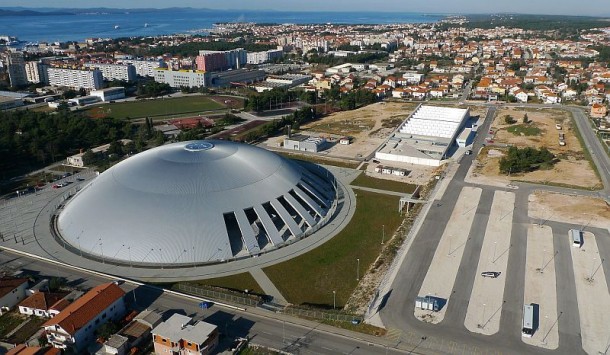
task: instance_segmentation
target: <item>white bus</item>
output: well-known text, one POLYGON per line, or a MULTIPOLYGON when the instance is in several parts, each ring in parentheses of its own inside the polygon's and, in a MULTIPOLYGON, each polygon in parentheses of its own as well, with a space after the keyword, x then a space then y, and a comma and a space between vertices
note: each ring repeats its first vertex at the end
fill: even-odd
POLYGON ((522 334, 523 337, 532 337, 536 329, 536 306, 538 305, 532 304, 525 304, 523 308, 522 334))
POLYGON ((573 229, 570 230, 570 235, 573 247, 581 247, 582 245, 582 234, 581 230, 573 229))

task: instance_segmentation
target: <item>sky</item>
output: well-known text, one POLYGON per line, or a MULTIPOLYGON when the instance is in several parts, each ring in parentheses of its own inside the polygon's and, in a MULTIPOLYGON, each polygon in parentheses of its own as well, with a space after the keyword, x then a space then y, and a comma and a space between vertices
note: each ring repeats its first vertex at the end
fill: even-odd
POLYGON ((503 12, 560 15, 577 15, 610 16, 610 8, 607 0, 513 0, 505 1, 481 0, 387 0, 244 0, 120 0, 0 0, 0 7, 13 7, 17 6, 34 8, 39 7, 87 8, 94 7, 125 8, 144 8, 187 7, 219 9, 298 11, 366 11, 438 13, 442 14, 453 13, 499 13, 503 12))

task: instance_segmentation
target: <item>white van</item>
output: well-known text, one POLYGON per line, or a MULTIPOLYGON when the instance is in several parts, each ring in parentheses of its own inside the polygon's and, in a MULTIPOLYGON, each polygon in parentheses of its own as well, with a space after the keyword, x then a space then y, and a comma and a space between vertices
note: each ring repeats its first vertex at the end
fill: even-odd
POLYGON ((570 238, 572 242, 572 246, 575 247, 581 247, 583 243, 582 232, 581 230, 573 229, 571 229, 569 235, 570 233, 570 238))

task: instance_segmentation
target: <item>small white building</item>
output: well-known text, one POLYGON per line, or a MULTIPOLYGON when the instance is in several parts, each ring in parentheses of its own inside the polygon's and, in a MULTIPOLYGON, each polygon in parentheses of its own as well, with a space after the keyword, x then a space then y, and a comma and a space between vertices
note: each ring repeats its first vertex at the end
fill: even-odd
POLYGON ((20 314, 31 315, 46 318, 51 318, 58 314, 69 305, 69 301, 64 298, 70 293, 64 292, 59 292, 55 293, 47 292, 36 292, 25 299, 18 305, 20 314))
POLYGON ((6 311, 10 310, 26 297, 26 291, 29 282, 27 278, 16 278, 6 277, 0 279, 0 314, 2 314, 6 311))
POLYGON ((83 106, 99 102, 102 100, 99 97, 95 96, 85 96, 83 97, 79 97, 71 99, 68 100, 68 103, 74 105, 79 106, 83 106))
POLYGON ((298 134, 292 135, 284 139, 284 148, 299 151, 318 152, 324 150, 327 142, 325 138, 319 137, 313 137, 305 135, 298 134))
POLYGON ((109 88, 90 91, 91 96, 99 97, 101 101, 107 102, 110 101, 122 99, 126 98, 125 91, 125 87, 113 87, 109 88))

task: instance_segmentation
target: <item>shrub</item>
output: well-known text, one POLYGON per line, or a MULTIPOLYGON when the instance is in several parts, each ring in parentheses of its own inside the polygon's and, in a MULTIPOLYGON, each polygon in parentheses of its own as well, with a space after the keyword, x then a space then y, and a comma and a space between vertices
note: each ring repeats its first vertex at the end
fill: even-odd
POLYGON ((548 169, 552 168, 554 163, 555 157, 549 150, 545 148, 537 149, 529 147, 520 149, 512 146, 508 151, 508 154, 500 160, 500 172, 506 174, 524 172, 528 172, 543 168, 548 169))

